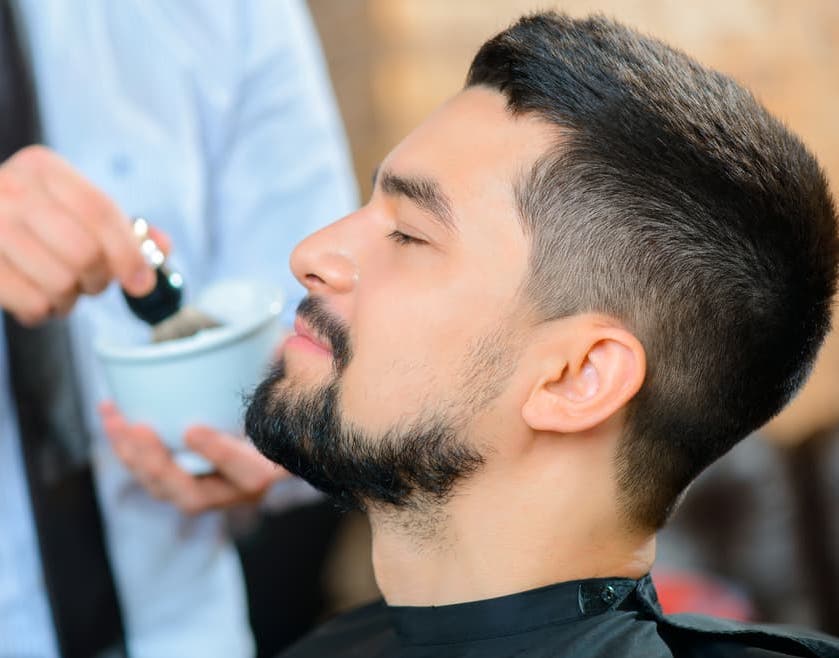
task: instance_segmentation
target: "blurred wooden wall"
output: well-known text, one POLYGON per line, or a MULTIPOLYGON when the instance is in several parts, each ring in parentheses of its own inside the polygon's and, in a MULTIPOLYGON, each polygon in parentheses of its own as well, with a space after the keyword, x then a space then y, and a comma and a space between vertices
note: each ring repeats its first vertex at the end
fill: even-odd
MULTIPOLYGON (((384 155, 438 104, 461 88, 470 60, 481 43, 523 13, 546 8, 562 9, 577 16, 600 11, 670 42, 709 65, 730 74, 749 86, 771 111, 785 120, 821 159, 835 190, 839 189, 839 0, 568 0, 561 2, 535 2, 531 0, 309 0, 324 46, 349 135, 364 199, 369 193, 371 171, 384 155)), ((839 394, 839 339, 833 339, 824 353, 808 390, 774 426, 774 435, 783 441, 797 438, 822 425, 839 422, 839 404, 833 402, 839 394)))

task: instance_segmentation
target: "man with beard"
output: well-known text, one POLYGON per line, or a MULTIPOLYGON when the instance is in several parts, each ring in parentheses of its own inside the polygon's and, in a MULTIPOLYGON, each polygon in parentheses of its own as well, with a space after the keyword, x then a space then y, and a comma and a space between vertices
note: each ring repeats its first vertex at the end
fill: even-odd
POLYGON ((822 172, 804 146, 737 84, 663 44, 600 17, 577 21, 552 12, 526 18, 483 45, 472 64, 466 86, 394 149, 378 169, 369 204, 303 241, 291 256, 292 270, 309 291, 276 371, 256 390, 247 413, 247 431, 261 452, 347 505, 366 509, 373 529, 373 563, 384 601, 333 620, 288 652, 288 657, 376 656, 838 656, 839 646, 832 638, 698 618, 662 616, 648 573, 655 557, 655 531, 664 524, 685 488, 705 467, 778 412, 804 380, 829 325, 838 247, 834 209, 822 172))

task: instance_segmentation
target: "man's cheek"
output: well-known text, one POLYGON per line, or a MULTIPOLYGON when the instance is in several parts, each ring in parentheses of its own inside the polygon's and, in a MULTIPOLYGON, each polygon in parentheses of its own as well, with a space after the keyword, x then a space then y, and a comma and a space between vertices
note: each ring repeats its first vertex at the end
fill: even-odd
POLYGON ((386 356, 383 350, 375 352, 375 357, 365 361, 360 352, 354 357, 341 380, 340 408, 345 417, 361 423, 369 431, 384 431, 399 423, 409 421, 426 408, 440 391, 441 384, 432 367, 426 362, 395 356, 386 356))

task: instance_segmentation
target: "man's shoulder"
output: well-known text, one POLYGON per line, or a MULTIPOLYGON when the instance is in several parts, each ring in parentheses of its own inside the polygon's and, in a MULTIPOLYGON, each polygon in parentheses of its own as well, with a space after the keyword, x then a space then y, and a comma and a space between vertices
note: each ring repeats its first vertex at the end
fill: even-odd
POLYGON ((380 655, 387 655, 388 648, 394 646, 395 638, 384 601, 379 600, 338 616, 324 623, 285 652, 281 654, 281 658, 321 658, 334 655, 357 656, 361 658, 373 658, 380 655))
POLYGON ((317 632, 331 633, 356 632, 362 631, 371 632, 390 627, 389 618, 386 605, 381 598, 365 605, 349 610, 330 619, 317 628, 317 632))
POLYGON ((724 619, 695 615, 670 615, 661 617, 659 631, 676 656, 687 658, 699 657, 704 658, 779 658, 787 656, 806 656, 820 658, 839 658, 839 639, 808 630, 775 625, 745 624, 724 619))

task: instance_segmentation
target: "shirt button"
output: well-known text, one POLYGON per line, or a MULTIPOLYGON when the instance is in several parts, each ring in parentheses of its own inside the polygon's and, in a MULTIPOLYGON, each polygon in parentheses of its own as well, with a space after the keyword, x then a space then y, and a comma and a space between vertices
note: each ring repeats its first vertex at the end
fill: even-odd
POLYGON ((613 587, 608 585, 602 589, 600 597, 603 602, 607 604, 611 604, 616 598, 616 593, 613 587))
POLYGON ((130 157, 122 152, 113 156, 111 160, 111 169, 114 175, 121 178, 128 176, 131 172, 132 168, 132 162, 130 157))

